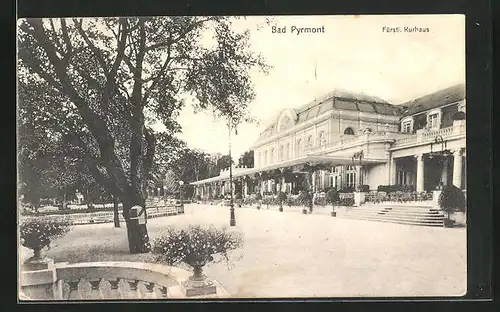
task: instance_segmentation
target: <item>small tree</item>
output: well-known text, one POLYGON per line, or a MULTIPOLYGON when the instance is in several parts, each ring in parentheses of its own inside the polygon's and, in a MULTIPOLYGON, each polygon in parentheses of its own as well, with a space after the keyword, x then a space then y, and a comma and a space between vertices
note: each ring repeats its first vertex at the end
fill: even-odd
POLYGON ((453 185, 445 185, 438 199, 438 203, 440 207, 443 211, 447 213, 447 218, 449 224, 450 222, 450 215, 452 212, 459 211, 464 212, 466 204, 465 197, 461 189, 453 185))
POLYGON ((256 194, 255 198, 257 202, 257 209, 260 209, 261 206, 262 196, 259 190, 256 194))
POLYGON ((334 210, 335 203, 337 203, 339 199, 339 195, 336 189, 335 188, 331 188, 327 193, 326 195, 326 199, 327 203, 332 205, 332 216, 335 217, 336 215, 335 208, 334 210))
POLYGON ((284 192, 280 191, 278 194, 278 199, 280 207, 279 206, 279 211, 283 211, 283 203, 287 200, 287 196, 284 192))
POLYGON ((298 200, 301 205, 304 206, 303 211, 303 213, 307 213, 307 207, 309 207, 311 211, 312 203, 312 195, 310 192, 306 191, 302 191, 299 195, 298 200))

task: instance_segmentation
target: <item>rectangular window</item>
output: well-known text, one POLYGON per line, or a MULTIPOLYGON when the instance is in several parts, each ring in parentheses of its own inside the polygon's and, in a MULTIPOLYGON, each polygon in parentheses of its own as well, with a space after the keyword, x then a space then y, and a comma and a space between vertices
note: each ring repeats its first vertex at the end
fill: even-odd
POLYGON ((438 129, 439 127, 439 114, 436 113, 434 114, 429 115, 429 127, 432 129, 438 129))
POLYGON ((402 132, 407 133, 411 133, 411 121, 408 121, 403 123, 402 132))

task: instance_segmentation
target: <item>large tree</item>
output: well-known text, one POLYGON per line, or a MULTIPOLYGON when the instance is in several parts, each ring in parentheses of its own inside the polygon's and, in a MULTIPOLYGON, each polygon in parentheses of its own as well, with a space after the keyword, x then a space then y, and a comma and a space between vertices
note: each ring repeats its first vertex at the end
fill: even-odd
POLYGON ((231 27, 231 17, 172 17, 142 18, 28 19, 20 21, 18 36, 19 76, 21 80, 42 80, 64 100, 49 104, 57 107, 64 103, 69 103, 68 108, 81 119, 83 135, 79 136, 92 176, 123 202, 123 214, 126 221, 130 253, 148 252, 149 240, 146 227, 131 221, 129 213, 131 207, 136 205, 145 206, 145 189, 154 160, 156 138, 150 124, 159 119, 165 126, 167 132, 174 133, 181 130, 175 119, 184 102, 185 94, 191 94, 195 109, 212 109, 216 117, 225 119, 231 128, 248 119, 247 105, 254 97, 253 88, 249 74, 252 67, 267 69, 261 58, 249 50, 249 32, 238 33, 231 27), (203 41, 213 35, 215 44, 210 45, 203 41))

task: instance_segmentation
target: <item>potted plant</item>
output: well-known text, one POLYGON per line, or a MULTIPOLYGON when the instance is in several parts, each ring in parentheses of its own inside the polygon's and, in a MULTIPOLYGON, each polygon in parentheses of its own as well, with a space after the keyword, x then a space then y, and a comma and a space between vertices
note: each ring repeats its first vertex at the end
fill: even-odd
POLYGON ((279 207, 279 211, 282 212, 283 210, 283 204, 287 199, 287 194, 281 191, 278 194, 279 207))
POLYGON ((310 192, 306 191, 301 191, 298 198, 299 203, 303 206, 302 212, 304 213, 302 214, 306 214, 308 213, 307 208, 309 207, 310 210, 312 210, 311 205, 312 207, 312 196, 310 192))
POLYGON ((21 245, 32 250, 34 255, 25 262, 26 267, 38 267, 39 264, 47 263, 46 251, 50 248, 51 241, 64 235, 72 229, 70 222, 60 220, 56 220, 46 217, 35 217, 33 218, 27 218, 21 221, 20 226, 20 241, 21 245))
POLYGON ((261 206, 262 196, 260 192, 257 192, 255 196, 257 209, 260 210, 261 206))
POLYGON ((332 205, 332 211, 331 213, 332 217, 336 217, 335 207, 334 207, 336 202, 337 203, 339 199, 339 196, 337 191, 335 188, 331 188, 326 194, 326 202, 332 205))
POLYGON ((451 227, 454 225, 454 221, 450 219, 450 214, 456 211, 464 212, 466 204, 465 197, 461 189, 453 185, 445 185, 442 190, 439 196, 438 201, 439 206, 442 211, 446 212, 447 217, 444 221, 444 227, 451 227))
POLYGON ((237 207, 241 208, 242 200, 242 194, 238 192, 239 193, 235 193, 235 203, 239 206, 237 207))
POLYGON ((213 226, 205 227, 197 225, 184 228, 168 227, 160 232, 153 241, 151 251, 155 255, 158 262, 164 263, 170 266, 174 266, 183 264, 188 266, 193 271, 193 275, 189 277, 186 281, 182 282, 182 286, 186 293, 186 296, 195 295, 204 295, 216 293, 216 288, 211 280, 206 277, 203 273, 203 268, 206 264, 220 262, 225 260, 229 267, 232 256, 231 251, 241 248, 243 245, 243 238, 242 233, 238 232, 228 231, 224 228, 220 229, 213 226))

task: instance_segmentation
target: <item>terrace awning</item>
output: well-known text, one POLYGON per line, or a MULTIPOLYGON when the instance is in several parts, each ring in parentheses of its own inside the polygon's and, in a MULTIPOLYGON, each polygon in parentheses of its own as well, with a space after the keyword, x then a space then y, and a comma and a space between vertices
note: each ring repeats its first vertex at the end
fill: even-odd
MULTIPOLYGON (((352 165, 353 163, 351 157, 341 156, 327 156, 323 155, 321 156, 307 155, 304 156, 262 167, 256 168, 251 168, 233 173, 233 178, 241 177, 254 174, 256 173, 269 171, 277 169, 291 167, 304 164, 325 164, 333 166, 342 165, 352 165)), ((192 185, 203 185, 203 184, 221 181, 229 181, 229 175, 224 175, 210 178, 189 183, 192 185)), ((363 158, 361 161, 362 164, 367 164, 384 163, 388 161, 384 159, 363 158)), ((359 163, 357 159, 355 163, 359 163)))

